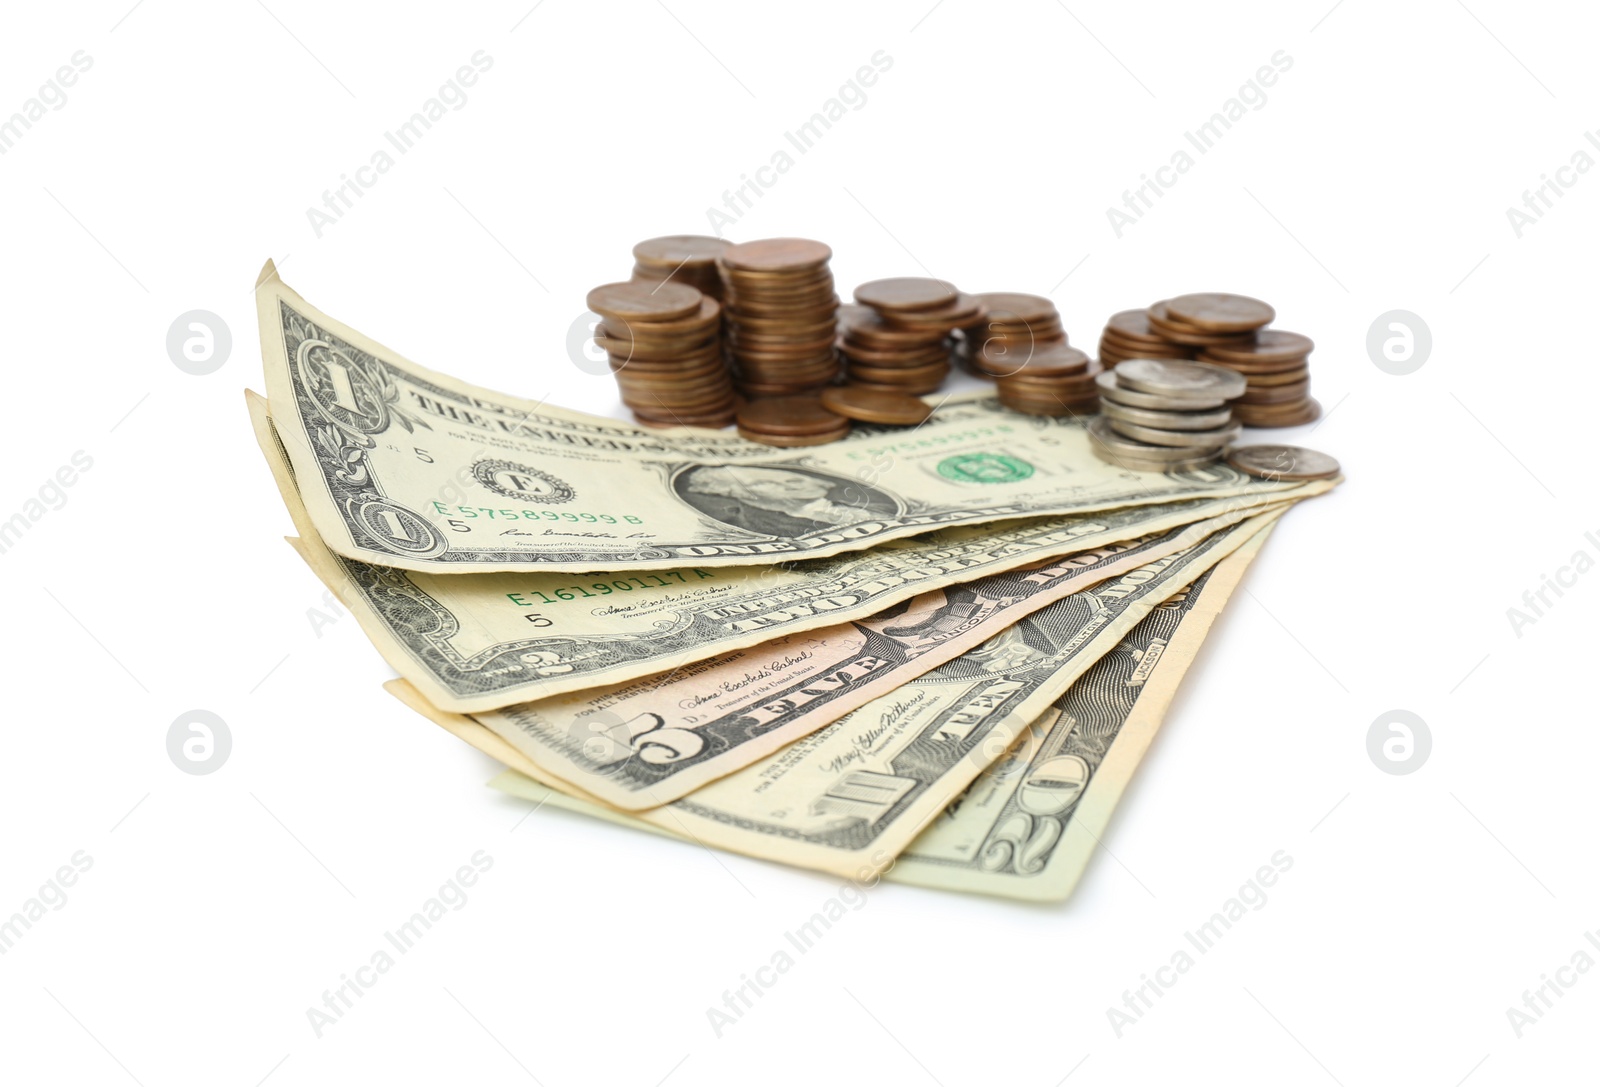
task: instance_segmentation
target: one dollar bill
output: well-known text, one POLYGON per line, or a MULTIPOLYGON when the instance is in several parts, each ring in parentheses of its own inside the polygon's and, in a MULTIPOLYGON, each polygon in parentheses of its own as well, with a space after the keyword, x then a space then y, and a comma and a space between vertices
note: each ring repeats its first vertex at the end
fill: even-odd
POLYGON ((1135 473, 1103 463, 1092 454, 1082 419, 1029 417, 1006 411, 990 394, 951 399, 916 429, 858 426, 844 441, 800 450, 773 449, 720 431, 691 428, 650 430, 501 394, 416 365, 311 306, 281 282, 269 263, 256 288, 268 398, 316 534, 340 556, 394 568, 437 573, 534 570, 626 574, 691 566, 707 570, 841 554, 936 529, 1291 488, 1246 476, 1221 463, 1187 473, 1135 473))

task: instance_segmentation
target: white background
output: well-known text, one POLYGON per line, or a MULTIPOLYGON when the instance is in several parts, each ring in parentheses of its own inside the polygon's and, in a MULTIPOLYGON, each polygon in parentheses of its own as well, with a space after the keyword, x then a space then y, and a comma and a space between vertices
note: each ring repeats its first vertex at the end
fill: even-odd
POLYGON ((1519 1038, 1506 1014, 1600 930, 1592 676, 1598 575, 1585 574, 1518 636, 1506 614, 1600 531, 1593 485, 1593 254, 1600 176, 1584 175, 1519 239, 1505 211, 1584 146, 1597 84, 1592 11, 1506 0, 1118 5, 1097 0, 766 4, 659 2, 333 5, 300 0, 13 5, 0 40, 0 118, 17 108, 80 49, 94 65, 0 160, 5 398, 0 521, 18 511, 80 449, 94 464, 1 560, 10 700, 1 784, 0 917, 20 907, 79 849, 93 866, 0 960, 0 1076, 19 1082, 186 1084, 483 1083, 1125 1083, 1203 1076, 1246 1083, 1516 1084, 1591 1079, 1600 969, 1584 975, 1519 1038), (1092 346, 1107 315, 1188 290, 1235 290, 1271 300, 1283 326, 1314 337, 1313 387, 1329 414, 1314 431, 1273 432, 1336 454, 1349 482, 1288 516, 1215 629, 1073 899, 1041 908, 882 884, 719 1039, 705 1016, 836 891, 837 881, 524 806, 483 788, 494 765, 382 693, 387 670, 347 615, 318 630, 324 591, 280 539, 291 527, 252 441, 240 391, 261 386, 251 286, 266 257, 309 300, 413 359, 488 386, 615 414, 614 389, 569 362, 564 339, 589 287, 627 275, 633 241, 707 229, 707 214, 880 49, 894 66, 727 234, 825 239, 842 289, 874 276, 932 272, 970 289, 1049 293, 1076 343, 1092 346), (469 897, 319 1039, 305 1015, 478 849, 494 860, 469 897), (1295 861, 1268 898, 1120 1038, 1106 1014, 1279 849, 1295 861), (453 111, 319 239, 305 215, 479 49, 494 63, 453 111), (1293 68, 1120 239, 1105 214, 1281 49, 1293 68), (169 724, 192 708, 220 714, 232 732, 231 758, 209 777, 180 773, 165 750, 169 724), (1407 777, 1380 772, 1366 752, 1368 725, 1398 707, 1431 726, 1432 757, 1407 777), (211 310, 232 328, 232 355, 208 377, 180 372, 164 345, 174 317, 211 310), (1368 325, 1398 307, 1432 328, 1432 355, 1409 377, 1383 373, 1367 354, 1368 325))

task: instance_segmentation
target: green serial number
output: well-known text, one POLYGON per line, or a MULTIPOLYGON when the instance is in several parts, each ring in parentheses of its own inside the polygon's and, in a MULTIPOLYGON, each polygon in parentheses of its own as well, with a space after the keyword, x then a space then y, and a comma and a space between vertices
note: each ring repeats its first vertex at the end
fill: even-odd
POLYGON ((643 523, 641 518, 629 514, 619 517, 607 514, 580 513, 549 510, 528 510, 501 509, 485 507, 450 506, 436 500, 432 505, 436 513, 442 516, 469 519, 562 521, 576 523, 621 524, 639 525, 643 523))
POLYGON ((715 573, 698 569, 692 569, 686 572, 678 570, 647 574, 605 582, 577 584, 547 592, 535 590, 505 594, 512 603, 520 607, 533 607, 540 603, 549 604, 583 598, 591 598, 656 587, 670 587, 681 584, 690 584, 690 574, 698 581, 715 578, 715 573))

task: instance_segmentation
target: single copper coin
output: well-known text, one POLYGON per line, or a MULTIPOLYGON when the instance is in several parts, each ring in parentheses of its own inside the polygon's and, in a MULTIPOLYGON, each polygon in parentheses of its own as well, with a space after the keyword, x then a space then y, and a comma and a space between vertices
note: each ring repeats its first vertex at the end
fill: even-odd
POLYGON ((836 347, 831 339, 817 343, 778 347, 774 346, 759 346, 736 342, 731 345, 732 354, 738 359, 754 363, 780 366, 813 363, 835 359, 836 347))
POLYGON ((974 295, 958 295, 947 305, 935 309, 919 310, 882 311, 882 319, 892 327, 909 330, 934 329, 952 330, 963 325, 982 314, 984 308, 974 295))
POLYGON ((915 329, 908 329, 889 324, 874 313, 873 317, 853 319, 846 332, 866 343, 880 346, 923 345, 940 341, 950 334, 950 330, 944 327, 915 329))
POLYGON ((752 401, 739 411, 738 422, 741 429, 772 435, 788 436, 807 435, 835 430, 842 425, 848 425, 845 418, 825 408, 822 401, 813 397, 792 396, 752 401))
POLYGON ((848 420, 844 420, 842 426, 832 431, 808 435, 779 435, 749 430, 741 425, 738 429, 738 434, 748 440, 774 447, 806 447, 832 443, 847 436, 851 428, 848 420))
POLYGON ((622 282, 603 285, 590 291, 585 302, 589 309, 608 318, 619 318, 626 321, 673 321, 694 316, 702 304, 703 296, 696 288, 670 282, 652 285, 640 282, 622 282))
POLYGON ((721 261, 732 269, 756 272, 798 271, 820 267, 831 259, 832 250, 823 243, 806 239, 788 238, 778 238, 753 241, 731 246, 721 254, 721 261))
POLYGON ((798 319, 771 317, 741 317, 737 323, 737 331, 743 335, 812 339, 819 338, 825 333, 838 336, 837 325, 830 314, 802 316, 798 319))
POLYGON ((1159 302, 1152 305, 1146 313, 1151 329, 1167 340, 1198 347, 1238 345, 1249 342, 1254 333, 1223 333, 1204 331, 1183 322, 1171 320, 1168 316, 1165 302, 1159 302))
POLYGON ((1154 351, 1167 351, 1194 354, 1196 349, 1164 340, 1137 340, 1122 336, 1108 329, 1102 333, 1100 342, 1136 355, 1154 351))
POLYGON ((636 244, 632 251, 634 257, 641 265, 664 267, 668 271, 713 265, 719 256, 732 245, 727 240, 711 236, 675 235, 649 239, 636 244))
POLYGON ((933 278, 902 277, 873 280, 855 288, 854 297, 857 302, 880 309, 903 311, 917 311, 943 308, 952 305, 960 293, 951 283, 933 278))
POLYGON ((832 272, 826 264, 797 267, 776 267, 760 270, 731 266, 726 259, 718 258, 719 272, 725 280, 758 288, 781 285, 787 283, 832 278, 832 272))
POLYGON ((864 380, 851 375, 848 380, 851 386, 868 390, 899 394, 927 395, 936 392, 943 386, 943 377, 912 383, 903 382, 895 383, 884 383, 864 380))
POLYGON ((1298 333, 1277 329, 1258 330, 1254 341, 1236 345, 1219 345, 1207 349, 1206 353, 1214 356, 1215 361, 1257 364, 1295 360, 1308 355, 1314 348, 1314 343, 1310 338, 1298 333))
POLYGON ((636 367, 641 370, 660 372, 684 369, 719 358, 721 354, 721 346, 714 342, 701 347, 683 350, 648 351, 633 342, 596 338, 595 342, 608 351, 614 371, 627 367, 636 367))
POLYGON ((1266 386, 1250 388, 1236 401, 1242 405, 1275 405, 1295 403, 1304 399, 1309 393, 1309 381, 1305 380, 1294 384, 1279 386, 1266 386))
POLYGON ((1099 355, 1106 362, 1117 362, 1132 358, 1157 358, 1184 361, 1192 360, 1196 357, 1192 353, 1181 351, 1166 351, 1147 347, 1132 351, 1117 347, 1101 344, 1099 355))
POLYGON ((624 396, 623 401, 634 412, 651 418, 706 419, 713 417, 732 414, 734 410, 734 399, 731 388, 728 394, 713 400, 690 401, 682 402, 624 396))
POLYGON ((942 359, 934 363, 913 367, 894 367, 866 366, 853 362, 848 365, 847 372, 852 376, 870 382, 882 384, 920 384, 928 380, 938 381, 948 374, 950 367, 948 361, 942 359))
POLYGON ((645 326, 641 323, 627 327, 626 331, 614 331, 609 323, 601 326, 594 340, 605 345, 623 345, 623 350, 629 344, 641 355, 652 354, 657 355, 686 354, 717 345, 719 338, 719 329, 715 327, 696 333, 668 336, 647 335, 642 330, 645 326))
POLYGON ((839 364, 833 358, 820 358, 802 363, 790 364, 773 364, 743 360, 737 361, 736 377, 742 381, 774 385, 811 385, 828 382, 839 373, 839 364))
POLYGON ((1204 331, 1221 333, 1251 331, 1269 324, 1275 318, 1275 310, 1265 302, 1244 295, 1216 292, 1205 292, 1177 296, 1167 301, 1165 310, 1172 319, 1192 325, 1204 331))
POLYGON ((1089 367, 1090 359, 1086 352, 1061 344, 1027 347, 1001 348, 991 344, 981 353, 981 360, 993 371, 1013 373, 1032 377, 1065 376, 1084 373, 1089 367))
MULTIPOLYGON (((1238 371, 1246 375, 1247 391, 1251 390, 1299 383, 1309 380, 1309 372, 1306 366, 1302 365, 1282 372, 1258 373, 1250 371, 1238 371)), ((1225 363, 1217 363, 1226 367, 1225 363)))
POLYGON ((980 327, 997 334, 1038 334, 1045 331, 1059 331, 1062 327, 1059 315, 1052 314, 1025 320, 1017 320, 1009 318, 1000 311, 988 309, 980 327))
POLYGON ((847 338, 840 345, 841 352, 849 359, 869 365, 895 367, 909 367, 934 363, 948 359, 948 350, 938 343, 927 348, 893 351, 885 351, 866 349, 847 338))
POLYGON ((746 382, 742 382, 735 387, 750 400, 804 395, 815 396, 820 389, 830 383, 826 382, 807 384, 771 385, 746 382))
POLYGON ((681 375, 662 370, 649 370, 641 372, 637 364, 613 366, 614 375, 620 387, 647 388, 661 388, 677 381, 689 386, 714 379, 728 380, 729 374, 722 360, 715 360, 715 364, 699 364, 693 369, 681 375))
POLYGON ((1250 378, 1263 377, 1298 371, 1307 371, 1309 361, 1304 357, 1284 361, 1259 364, 1246 364, 1216 357, 1208 350, 1203 350, 1196 355, 1194 359, 1231 369, 1250 378))
POLYGON ((1034 322, 1059 319, 1058 311, 1050 299, 1034 295, 1009 292, 987 292, 976 296, 989 312, 992 320, 1030 325, 1034 322))
POLYGON ((1126 310, 1113 314, 1106 324, 1105 334, 1115 334, 1130 341, 1138 343, 1162 343, 1161 337, 1150 328, 1146 310, 1126 310))
POLYGON ((682 427, 690 427, 719 430, 733 422, 733 416, 731 412, 721 415, 708 417, 703 421, 686 417, 671 420, 663 419, 654 419, 635 411, 633 413, 635 422, 640 426, 653 429, 670 429, 682 427))
POLYGON ((804 323, 834 320, 837 308, 836 298, 830 295, 808 299, 803 302, 753 303, 743 299, 735 299, 726 311, 730 322, 736 325, 747 320, 759 320, 794 321, 804 323))
POLYGON ((913 396, 895 393, 889 393, 845 385, 823 389, 820 400, 824 407, 843 417, 863 422, 899 426, 914 425, 925 421, 931 414, 931 408, 923 401, 913 396))
POLYGON ((639 320, 635 330, 635 324, 622 317, 606 317, 606 332, 616 338, 632 338, 635 331, 640 335, 670 337, 701 332, 719 327, 723 307, 716 299, 702 294, 699 305, 688 317, 672 320, 639 320))
POLYGON ((1234 410, 1235 419, 1247 426, 1261 428, 1287 427, 1307 424, 1315 421, 1321 415, 1320 404, 1312 397, 1300 403, 1283 406, 1265 406, 1237 405, 1234 410))

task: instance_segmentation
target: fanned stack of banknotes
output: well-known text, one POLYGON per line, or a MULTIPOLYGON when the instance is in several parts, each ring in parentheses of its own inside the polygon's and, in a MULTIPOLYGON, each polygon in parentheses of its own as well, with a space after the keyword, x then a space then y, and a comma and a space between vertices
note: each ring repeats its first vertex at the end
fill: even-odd
POLYGON ((1062 899, 1072 891, 1208 628, 1281 515, 1338 482, 1256 478, 1219 463, 1186 473, 1131 473, 1095 458, 1081 419, 1020 416, 983 393, 949 399, 916 428, 861 426, 833 445, 775 450, 718 430, 644 428, 501 394, 416 365, 314 308, 283 284, 269 263, 257 285, 267 396, 246 394, 256 435, 298 532, 294 548, 346 604, 398 677, 387 686, 400 701, 506 766, 490 785, 518 797, 691 842, 870 882, 877 878, 1024 899, 1062 899))

